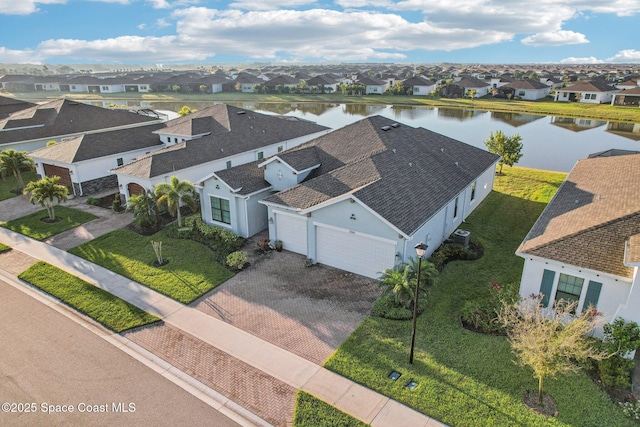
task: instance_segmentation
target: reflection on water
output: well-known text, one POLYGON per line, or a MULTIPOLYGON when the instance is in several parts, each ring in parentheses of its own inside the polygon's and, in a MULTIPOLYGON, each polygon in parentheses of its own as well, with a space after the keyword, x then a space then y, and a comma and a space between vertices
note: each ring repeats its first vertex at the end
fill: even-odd
MULTIPOLYGON (((380 115, 411 126, 423 127, 485 150, 484 142, 491 132, 502 130, 506 135, 520 134, 523 142, 523 156, 519 163, 520 166, 569 172, 577 160, 585 158, 590 154, 614 148, 623 150, 640 151, 640 124, 617 123, 585 118, 567 118, 517 113, 490 113, 478 110, 406 106, 322 103, 292 103, 236 102, 229 105, 270 114, 279 114, 304 118, 335 129, 373 115, 380 115)), ((198 110, 221 102, 164 102, 144 103, 128 101, 127 107, 140 107, 176 111, 186 104, 198 110)))

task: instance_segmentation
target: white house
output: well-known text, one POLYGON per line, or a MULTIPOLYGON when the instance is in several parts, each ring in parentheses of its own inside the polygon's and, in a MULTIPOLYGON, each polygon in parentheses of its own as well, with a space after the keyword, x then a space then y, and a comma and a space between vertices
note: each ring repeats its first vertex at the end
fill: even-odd
POLYGON ((38 149, 30 153, 35 163, 37 173, 40 177, 47 176, 60 176, 59 184, 65 185, 71 189, 71 194, 78 196, 90 195, 106 189, 116 189, 118 185, 117 176, 108 170, 129 162, 138 157, 164 147, 155 131, 163 127, 163 124, 150 124, 134 128, 81 135, 56 144, 38 149))
POLYGON ((421 96, 426 96, 436 89, 436 83, 432 81, 420 76, 415 76, 417 77, 412 77, 403 81, 403 87, 407 90, 411 90, 412 95, 421 96))
POLYGON ((554 101, 563 102, 575 102, 599 104, 604 103, 611 103, 614 94, 620 91, 601 80, 594 80, 592 81, 583 81, 567 87, 557 89, 555 95, 554 101))
POLYGON ((380 272, 415 255, 414 246, 421 241, 429 244, 429 255, 459 227, 463 221, 491 191, 498 157, 485 151, 422 128, 414 128, 380 116, 373 116, 341 128, 294 148, 274 155, 264 160, 218 172, 208 177, 199 186, 203 219, 207 223, 227 228, 246 237, 268 228, 271 241, 281 240, 285 249, 305 256, 315 262, 329 265, 369 277, 379 277, 380 272))
POLYGON ((515 96, 525 100, 536 100, 544 98, 549 95, 551 88, 543 83, 536 80, 524 79, 520 80, 516 80, 500 87, 502 90, 509 89, 513 89, 515 96))
POLYGON ((520 295, 525 296, 542 294, 544 305, 551 305, 561 299, 568 301, 578 301, 577 311, 581 312, 592 305, 602 314, 605 323, 619 318, 640 323, 640 277, 637 273, 640 265, 640 153, 609 150, 578 161, 552 200, 545 209, 516 252, 525 260, 520 287, 520 295))
POLYGON ((155 132, 165 147, 118 167, 113 168, 111 172, 117 175, 122 194, 127 201, 131 194, 138 194, 151 189, 160 182, 168 182, 173 174, 184 180, 198 182, 213 172, 265 158, 278 152, 299 145, 326 132, 330 129, 299 118, 262 114, 223 104, 218 104, 167 122, 165 126, 155 132))

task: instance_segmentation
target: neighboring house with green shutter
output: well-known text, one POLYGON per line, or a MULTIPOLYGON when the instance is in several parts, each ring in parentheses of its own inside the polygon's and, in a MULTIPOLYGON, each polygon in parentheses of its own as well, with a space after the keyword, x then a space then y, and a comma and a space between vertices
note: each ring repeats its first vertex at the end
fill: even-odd
MULTIPOLYGON (((525 259, 519 294, 526 297, 532 294, 542 294, 544 305, 553 304, 560 299, 578 301, 577 311, 581 312, 592 305, 602 314, 606 323, 619 317, 640 323, 640 277, 637 273, 640 265, 640 153, 617 150, 608 150, 579 160, 515 253, 525 259)), ((601 327, 596 333, 602 332, 601 327)))

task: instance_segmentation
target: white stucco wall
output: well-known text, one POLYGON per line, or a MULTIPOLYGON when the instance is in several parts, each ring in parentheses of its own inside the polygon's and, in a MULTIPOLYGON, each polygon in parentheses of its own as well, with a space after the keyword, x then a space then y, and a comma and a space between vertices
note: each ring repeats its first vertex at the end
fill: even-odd
MULTIPOLYGON (((520 286, 520 296, 526 297, 539 294, 544 270, 555 271, 554 283, 549 298, 549 305, 553 304, 558 284, 559 277, 562 273, 584 279, 581 296, 576 311, 581 312, 583 308, 589 281, 601 282, 602 286, 596 309, 603 314, 601 323, 609 323, 620 315, 621 306, 626 304, 631 288, 631 280, 624 278, 549 260, 524 254, 525 261, 520 286)), ((623 317, 628 321, 640 321, 640 314, 636 307, 623 317)), ((596 336, 602 336, 602 325, 596 329, 596 336)))

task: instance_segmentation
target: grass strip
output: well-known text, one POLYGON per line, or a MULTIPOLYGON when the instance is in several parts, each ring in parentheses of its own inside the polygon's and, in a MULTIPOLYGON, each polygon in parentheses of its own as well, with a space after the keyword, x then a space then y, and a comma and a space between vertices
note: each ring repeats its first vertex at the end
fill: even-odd
POLYGON ((12 249, 11 247, 2 243, 0 243, 0 253, 6 252, 12 249))
MULTIPOLYGON (((17 181, 13 175, 7 175, 3 178, 0 178, 0 201, 15 197, 19 194, 14 192, 18 186, 17 181)), ((37 175, 35 171, 26 171, 22 173, 22 178, 26 186, 28 182, 37 180, 38 179, 37 175)))
POLYGON ((68 252, 81 257, 146 286, 187 305, 188 304, 233 276, 231 272, 215 261, 213 252, 205 246, 191 240, 175 239, 168 236, 168 227, 151 236, 143 236, 127 229, 120 229, 106 234, 72 249, 68 252), (163 258, 169 260, 168 264, 158 267, 153 266, 156 257, 150 241, 161 241, 163 258))
POLYGON ((0 224, 1 226, 16 232, 40 241, 44 240, 97 218, 95 215, 82 211, 64 206, 55 206, 55 216, 61 220, 51 223, 42 220, 49 217, 45 209, 26 216, 5 222, 0 224))
POLYGON ((43 261, 39 261, 21 274, 19 278, 55 297, 71 307, 88 316, 113 331, 117 333, 133 328, 159 321, 160 319, 117 297, 104 290, 90 284, 77 277, 43 261))
POLYGON ((297 391, 296 407, 293 424, 294 427, 308 427, 329 426, 352 427, 365 427, 369 425, 343 412, 329 404, 303 391, 297 391))
POLYGON ((428 289, 427 310, 418 318, 414 365, 408 363, 410 342, 411 322, 395 321, 372 317, 367 318, 328 360, 325 367, 451 426, 582 426, 632 426, 637 424, 625 416, 604 391, 584 372, 561 375, 545 382, 545 391, 556 400, 559 410, 558 417, 546 418, 528 410, 522 402, 522 395, 528 389, 536 390, 537 383, 530 369, 517 366, 506 337, 481 334, 466 330, 460 325, 459 316, 465 302, 488 297, 490 283, 494 280, 502 286, 518 288, 524 260, 515 255, 515 251, 562 181, 565 174, 513 167, 504 169, 505 176, 496 176, 495 189, 467 219, 462 226, 484 245, 485 255, 476 261, 455 261, 447 265, 435 285, 428 289), (388 376, 392 369, 402 374, 398 381, 391 381, 388 376), (410 381, 418 382, 417 389, 409 390, 405 385, 410 381))

